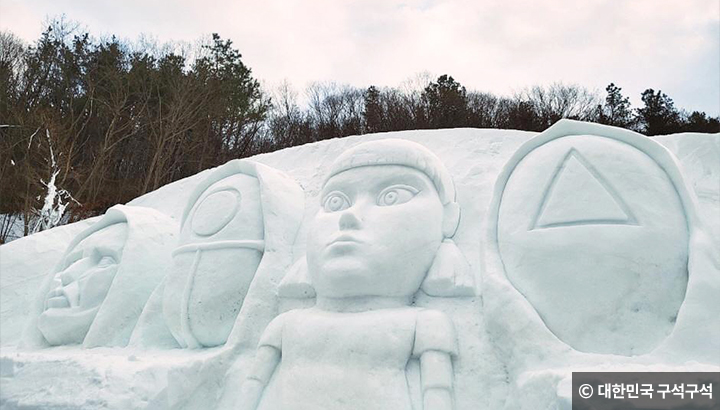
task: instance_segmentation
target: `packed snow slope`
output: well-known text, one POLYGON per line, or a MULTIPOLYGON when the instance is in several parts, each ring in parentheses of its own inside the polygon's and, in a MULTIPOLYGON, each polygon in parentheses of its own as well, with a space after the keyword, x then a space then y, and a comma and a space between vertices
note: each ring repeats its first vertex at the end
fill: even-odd
MULTIPOLYGON (((492 326, 504 326, 502 311, 489 321, 485 316, 481 283, 487 264, 485 246, 496 181, 508 161, 537 133, 511 130, 479 129, 454 129, 392 132, 327 140, 253 157, 248 159, 284 172, 298 183, 305 193, 305 215, 291 253, 295 261, 305 255, 308 222, 320 207, 320 196, 329 167, 345 151, 363 142, 391 138, 413 141, 431 150, 446 166, 454 182, 461 213, 459 226, 453 240, 468 262, 478 288, 478 296, 459 300, 419 297, 417 306, 437 308, 453 316, 459 342, 459 354, 455 366, 455 409, 537 408, 538 403, 553 403, 562 395, 558 385, 573 370, 612 370, 632 368, 649 371, 718 370, 720 359, 686 365, 692 358, 685 355, 661 364, 653 359, 625 361, 624 356, 633 356, 634 342, 617 341, 617 358, 576 356, 540 364, 516 360, 497 343, 504 344, 508 349, 531 350, 537 342, 539 355, 555 357, 551 341, 528 339, 525 345, 507 342, 502 330, 495 332, 492 326)), ((0 248, 0 408, 115 408, 207 408, 208 397, 222 398, 220 403, 233 403, 233 391, 238 390, 245 370, 241 366, 225 377, 229 359, 213 357, 217 349, 167 349, 145 350, 137 347, 84 349, 80 344, 32 350, 20 346, 39 289, 75 236, 99 220, 95 218, 21 238, 0 248), (213 380, 211 387, 198 388, 199 379, 213 380)), ((667 150, 677 163, 688 189, 696 200, 698 218, 711 244, 720 244, 720 134, 685 133, 651 138, 667 150)), ((207 170, 139 197, 125 205, 155 209, 179 227, 188 201, 195 188, 214 171, 207 170)), ((565 335, 563 326, 569 323, 561 316, 553 329, 552 310, 542 311, 547 298, 533 293, 538 287, 521 268, 506 275, 539 310, 559 338, 579 351, 606 353, 607 346, 598 346, 570 331, 565 335)), ((500 209, 500 234, 512 237, 511 223, 501 222, 514 212, 522 215, 523 194, 516 198, 517 209, 500 209)), ((581 176, 593 171, 582 156, 566 157, 567 169, 581 176)), ((532 226, 543 227, 566 223, 562 218, 568 215, 551 213, 537 214, 532 226)), ((631 225, 636 216, 621 206, 612 217, 631 225)), ((410 390, 417 389, 418 368, 408 368, 410 390)), ((528 193, 534 189, 534 182, 520 183, 510 178, 507 186, 523 186, 528 193)), ((506 328, 527 331, 522 323, 508 323, 506 328)), ((655 346, 639 346, 642 354, 655 346)), ((508 251, 505 261, 514 260, 508 251)))
MULTIPOLYGON (((479 266, 480 250, 478 245, 485 208, 489 202, 494 181, 501 167, 518 146, 536 134, 532 132, 508 130, 454 129, 391 132, 327 140, 257 156, 250 159, 285 172, 296 180, 306 193, 306 217, 315 212, 319 206, 317 198, 328 166, 344 150, 363 141, 387 138, 403 138, 423 144, 443 160, 453 177, 458 191, 458 199, 463 209, 462 221, 456 240, 472 266, 479 266)), ((0 276, 2 293, 0 298, 3 325, 0 331, 2 346, 16 345, 19 340, 28 306, 43 278, 57 262, 71 239, 94 221, 83 221, 49 230, 14 241, 0 247, 0 276)), ((127 205, 149 207, 164 213, 179 223, 188 198, 194 187, 210 174, 212 170, 207 170, 192 176, 175 182, 130 201, 127 205)), ((306 233, 300 232, 294 253, 302 254, 306 233)), ((693 167, 704 166, 699 160, 691 159, 693 167)), ((720 165, 711 171, 720 176, 720 165)), ((699 135, 701 142, 707 136, 699 135)), ((715 192, 715 202, 720 194, 715 192)))

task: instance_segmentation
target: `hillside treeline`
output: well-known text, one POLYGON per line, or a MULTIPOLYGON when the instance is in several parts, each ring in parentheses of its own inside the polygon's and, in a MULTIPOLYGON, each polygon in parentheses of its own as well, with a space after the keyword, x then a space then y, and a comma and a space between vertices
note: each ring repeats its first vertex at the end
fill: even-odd
POLYGON ((397 88, 360 88, 323 83, 309 85, 300 104, 298 95, 287 82, 272 90, 263 90, 230 41, 216 35, 198 46, 186 47, 131 43, 114 38, 96 40, 55 20, 34 44, 29 47, 8 31, 0 34, 0 242, 63 223, 103 213, 113 204, 125 202, 168 183, 234 159, 329 138, 384 131, 468 127, 541 131, 563 117, 621 126, 651 135, 689 131, 720 132, 720 121, 703 113, 678 110, 666 94, 648 88, 642 95, 643 107, 634 109, 618 87, 611 83, 602 97, 579 86, 558 84, 530 88, 509 97, 467 90, 447 74, 434 79, 420 77, 397 88))

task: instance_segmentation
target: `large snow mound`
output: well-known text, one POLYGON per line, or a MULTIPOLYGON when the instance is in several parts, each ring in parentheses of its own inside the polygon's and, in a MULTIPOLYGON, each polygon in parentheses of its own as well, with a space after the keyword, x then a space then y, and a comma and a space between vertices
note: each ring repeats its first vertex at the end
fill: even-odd
MULTIPOLYGON (((632 369, 642 371, 720 371, 719 301, 714 295, 720 280, 720 134, 679 134, 649 138, 625 130, 563 120, 543 133, 482 129, 423 130, 374 134, 327 140, 257 156, 200 173, 165 186, 97 218, 41 232, 0 246, 0 405, 4 408, 232 408, 248 396, 240 390, 251 373, 257 345, 283 350, 272 329, 297 333, 303 355, 329 332, 335 345, 368 349, 367 356, 392 360, 405 354, 385 352, 376 337, 409 338, 415 349, 395 371, 405 372, 408 396, 388 394, 388 403, 422 409, 424 382, 420 362, 423 344, 452 358, 452 404, 456 409, 553 408, 564 399, 558 387, 573 371, 632 369), (384 205, 407 202, 428 186, 438 192, 435 198, 421 197, 432 211, 413 213, 412 209, 380 220, 396 230, 397 242, 386 246, 408 254, 403 244, 424 243, 413 222, 433 227, 433 211, 444 220, 432 245, 438 256, 424 261, 422 253, 413 254, 411 265, 424 266, 442 281, 413 285, 422 288, 405 308, 372 299, 370 313, 328 313, 324 308, 354 310, 324 297, 338 290, 308 280, 321 264, 316 258, 317 234, 325 225, 315 217, 319 211, 345 210, 343 187, 371 190, 374 182, 393 177, 392 189, 382 191, 384 205), (71 293, 56 272, 64 272, 88 262, 108 279, 71 293), (122 229, 122 248, 109 244, 86 246, 85 237, 99 237, 109 229, 122 229), (352 149, 373 140, 406 140, 428 149, 429 154, 403 142, 377 145, 398 155, 377 155, 378 148, 352 149), (66 306, 81 312, 73 317, 48 318, 49 307, 66 306), (402 177, 370 172, 381 166, 414 169, 402 177), (233 269, 249 272, 252 284, 221 275, 233 269), (250 219, 226 217, 239 209, 249 212, 250 219), (234 246, 240 256, 225 257, 222 250, 234 246), (334 192, 325 186, 331 174, 344 178, 333 178, 334 192), (414 322, 410 336, 397 329, 414 322), (314 305, 319 304, 304 317, 297 310, 314 305), (222 230, 227 237, 209 239, 222 230)), ((343 391, 324 394, 312 378, 319 377, 361 377, 356 368, 366 365, 348 358, 323 367, 281 363, 268 384, 259 408, 275 408, 288 377, 307 377, 297 395, 305 406, 343 403, 343 391)), ((361 283, 341 286, 340 295, 367 292, 361 283)), ((377 382, 398 380, 376 366, 377 382)), ((342 217, 339 224, 348 226, 372 219, 342 217)), ((351 402, 346 408, 366 408, 367 403, 351 402)))

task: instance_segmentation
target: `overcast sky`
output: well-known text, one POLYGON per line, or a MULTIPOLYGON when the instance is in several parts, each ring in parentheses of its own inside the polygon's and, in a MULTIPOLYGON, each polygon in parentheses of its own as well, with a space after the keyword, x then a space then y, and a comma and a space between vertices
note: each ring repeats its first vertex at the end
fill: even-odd
POLYGON ((705 111, 713 115, 720 113, 720 0, 406 0, 274 0, 252 1, 229 0, 179 1, 140 0, 0 0, 0 29, 9 30, 29 42, 38 38, 46 18, 64 14, 69 19, 83 23, 94 36, 113 34, 133 41, 142 33, 162 41, 193 41, 214 32, 232 40, 257 78, 270 88, 286 79, 298 90, 313 81, 331 81, 365 87, 370 85, 395 86, 425 70, 435 76, 448 73, 469 89, 508 95, 527 86, 563 81, 602 91, 612 81, 638 106, 640 93, 646 88, 663 89, 680 108, 705 111))

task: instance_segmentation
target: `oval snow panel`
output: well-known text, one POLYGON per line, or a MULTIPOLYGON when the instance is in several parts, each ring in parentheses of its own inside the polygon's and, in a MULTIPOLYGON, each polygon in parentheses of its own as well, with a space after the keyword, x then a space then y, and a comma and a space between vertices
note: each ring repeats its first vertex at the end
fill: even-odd
POLYGON ((232 190, 225 190, 210 194, 202 201, 195 211, 192 222, 192 229, 197 235, 204 236, 208 236, 216 233, 226 226, 230 222, 237 212, 240 202, 240 196, 239 192, 232 190))

